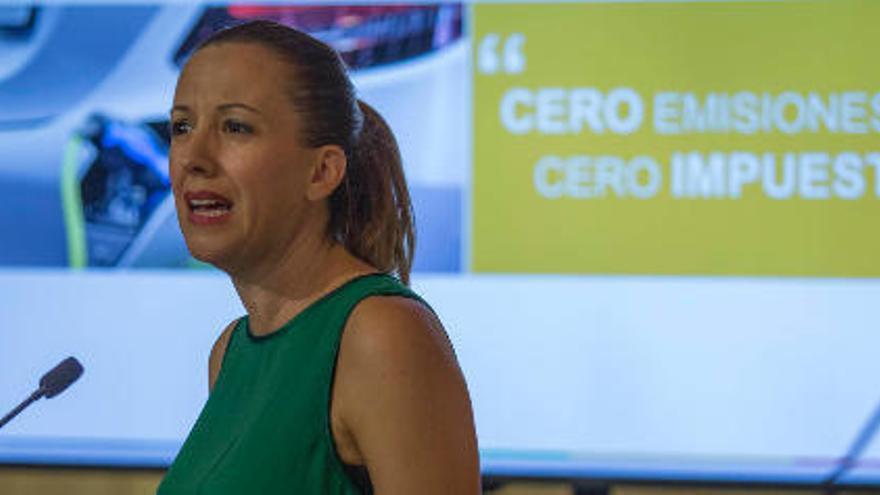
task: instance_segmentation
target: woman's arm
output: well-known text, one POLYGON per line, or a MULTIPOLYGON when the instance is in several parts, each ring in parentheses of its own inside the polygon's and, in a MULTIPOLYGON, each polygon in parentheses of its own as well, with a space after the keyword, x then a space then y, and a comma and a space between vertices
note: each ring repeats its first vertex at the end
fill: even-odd
POLYGON ((419 302, 401 297, 373 297, 365 300, 355 308, 344 331, 337 368, 335 403, 342 423, 356 445, 356 449, 367 466, 376 495, 419 494, 448 494, 463 495, 480 493, 480 476, 478 452, 471 404, 464 378, 445 332, 434 314, 419 302))
POLYGON ((220 371, 223 360, 230 336, 236 325, 236 320, 227 325, 215 342, 210 353, 209 360, 209 392, 213 389, 217 377, 220 371))

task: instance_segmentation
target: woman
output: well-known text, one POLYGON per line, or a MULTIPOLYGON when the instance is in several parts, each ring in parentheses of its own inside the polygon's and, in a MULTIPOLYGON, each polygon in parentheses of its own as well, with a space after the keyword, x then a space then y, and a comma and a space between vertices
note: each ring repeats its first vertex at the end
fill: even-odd
POLYGON ((221 31, 201 46, 186 64, 177 83, 172 112, 171 179, 181 228, 192 255, 228 272, 248 314, 223 330, 211 352, 208 374, 212 394, 159 489, 159 493, 258 494, 466 494, 479 492, 479 460, 467 387, 441 324, 423 301, 407 288, 413 245, 411 210, 396 142, 380 115, 357 98, 339 55, 326 45, 302 33, 274 23, 259 21, 221 31))

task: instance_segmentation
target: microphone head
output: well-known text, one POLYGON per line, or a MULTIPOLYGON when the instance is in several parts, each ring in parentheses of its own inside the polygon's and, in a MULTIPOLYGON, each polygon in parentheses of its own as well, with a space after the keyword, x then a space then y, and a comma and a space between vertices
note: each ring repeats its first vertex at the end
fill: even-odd
POLYGON ((51 398, 61 393, 81 376, 83 372, 83 367, 75 357, 68 357, 47 373, 40 379, 40 390, 45 398, 51 398))

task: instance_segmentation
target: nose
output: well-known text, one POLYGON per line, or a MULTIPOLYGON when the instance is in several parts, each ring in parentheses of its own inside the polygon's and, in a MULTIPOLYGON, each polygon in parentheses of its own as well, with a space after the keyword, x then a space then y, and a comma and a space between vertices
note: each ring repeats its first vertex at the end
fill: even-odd
POLYGON ((211 176, 216 175, 219 167, 216 159, 215 152, 210 133, 195 130, 182 139, 175 139, 171 141, 170 158, 172 167, 176 168, 188 175, 211 176))

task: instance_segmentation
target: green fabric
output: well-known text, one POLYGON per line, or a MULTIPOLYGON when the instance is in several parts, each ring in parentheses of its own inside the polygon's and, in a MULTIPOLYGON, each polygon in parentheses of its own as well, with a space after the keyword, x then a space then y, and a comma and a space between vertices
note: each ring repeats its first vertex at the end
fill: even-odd
POLYGON ((336 452, 330 429, 329 408, 331 388, 342 330, 351 311, 360 300, 373 295, 394 295, 419 299, 415 294, 393 277, 379 273, 356 278, 317 301, 276 331, 264 337, 250 335, 247 316, 241 318, 232 333, 216 383, 197 421, 158 490, 158 495, 199 494, 287 494, 310 495, 356 494, 361 493, 347 475, 336 452))

